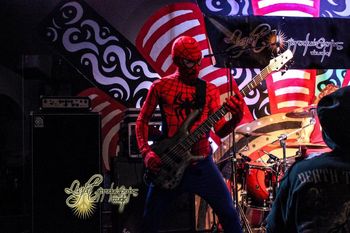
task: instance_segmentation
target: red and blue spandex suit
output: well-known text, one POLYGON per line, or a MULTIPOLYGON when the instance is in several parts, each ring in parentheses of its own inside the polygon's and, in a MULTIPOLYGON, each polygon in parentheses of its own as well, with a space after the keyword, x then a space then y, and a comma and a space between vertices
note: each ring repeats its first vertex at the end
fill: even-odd
MULTIPOLYGON (((211 156, 211 149, 208 139, 208 135, 203 135, 203 137, 191 148, 192 155, 203 156, 205 159, 190 165, 186 170, 182 178, 180 185, 173 190, 166 190, 153 186, 149 186, 144 213, 142 232, 153 233, 158 231, 159 224, 166 208, 177 196, 184 192, 187 192, 198 195, 207 201, 217 215, 225 233, 236 233, 241 232, 241 229, 237 213, 233 206, 231 196, 223 179, 211 156)), ((191 112, 197 107, 196 92, 196 83, 198 80, 198 69, 194 66, 199 65, 198 58, 190 57, 189 61, 196 65, 189 67, 197 69, 193 73, 188 69, 188 65, 176 60, 178 58, 172 52, 174 61, 179 67, 176 73, 156 81, 152 84, 137 120, 136 125, 136 134, 139 148, 143 156, 146 167, 153 171, 157 171, 161 165, 161 159, 153 152, 148 144, 148 124, 155 109, 159 104, 161 111, 164 124, 162 130, 166 137, 172 137, 177 131, 191 112)), ((225 136, 233 130, 242 117, 242 99, 238 97, 232 97, 227 100, 226 106, 233 116, 231 120, 227 122, 223 117, 214 127, 215 132, 221 137, 225 136)), ((190 133, 195 129, 213 113, 220 107, 220 99, 218 91, 214 84, 207 83, 206 88, 205 103, 200 117, 190 128, 190 133)))

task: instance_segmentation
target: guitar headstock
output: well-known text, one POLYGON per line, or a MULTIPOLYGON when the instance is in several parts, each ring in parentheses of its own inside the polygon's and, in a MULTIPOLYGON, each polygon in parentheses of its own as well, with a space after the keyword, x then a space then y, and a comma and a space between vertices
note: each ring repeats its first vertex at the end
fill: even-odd
POLYGON ((277 71, 281 69, 291 58, 292 60, 293 54, 289 49, 287 50, 275 58, 271 59, 269 64, 268 67, 272 70, 277 71))

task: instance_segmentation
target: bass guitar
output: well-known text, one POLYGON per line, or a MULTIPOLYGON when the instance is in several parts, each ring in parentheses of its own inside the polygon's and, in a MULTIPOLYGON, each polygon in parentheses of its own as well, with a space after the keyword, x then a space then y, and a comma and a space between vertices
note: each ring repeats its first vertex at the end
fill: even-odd
MULTIPOLYGON (((146 183, 166 189, 173 189, 177 187, 181 180, 186 167, 193 162, 204 159, 203 157, 195 156, 189 152, 192 147, 201 137, 209 132, 215 123, 219 121, 228 111, 223 105, 216 112, 212 114, 197 128, 191 133, 188 131, 189 127, 193 124, 200 113, 199 109, 194 110, 187 118, 174 136, 170 138, 165 139, 153 144, 151 147, 154 152, 160 157, 162 163, 159 171, 156 174, 146 169, 145 178, 146 183)), ((293 57, 293 53, 289 50, 287 50, 277 57, 270 60, 269 65, 267 66, 246 85, 240 92, 244 98, 248 93, 254 89, 273 71, 278 71, 293 57)))

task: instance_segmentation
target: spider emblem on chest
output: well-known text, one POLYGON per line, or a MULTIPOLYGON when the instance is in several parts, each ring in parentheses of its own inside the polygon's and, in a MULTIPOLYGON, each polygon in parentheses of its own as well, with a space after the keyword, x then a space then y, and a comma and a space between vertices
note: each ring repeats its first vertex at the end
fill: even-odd
POLYGON ((195 109, 196 109, 196 99, 195 94, 192 94, 192 97, 187 97, 189 96, 184 97, 183 94, 184 93, 177 93, 174 99, 173 105, 174 103, 174 108, 177 118, 180 119, 185 120, 190 113, 195 109))

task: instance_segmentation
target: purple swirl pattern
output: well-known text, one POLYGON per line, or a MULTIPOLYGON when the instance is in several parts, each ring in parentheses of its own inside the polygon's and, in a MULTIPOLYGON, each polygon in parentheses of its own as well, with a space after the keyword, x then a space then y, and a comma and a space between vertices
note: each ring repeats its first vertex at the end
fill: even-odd
POLYGON ((197 2, 202 11, 206 14, 226 16, 235 16, 252 15, 253 13, 252 7, 250 1, 251 0, 198 0, 197 2))
POLYGON ((320 17, 343 18, 349 18, 350 16, 350 2, 346 0, 323 0, 325 1, 320 1, 320 17))

